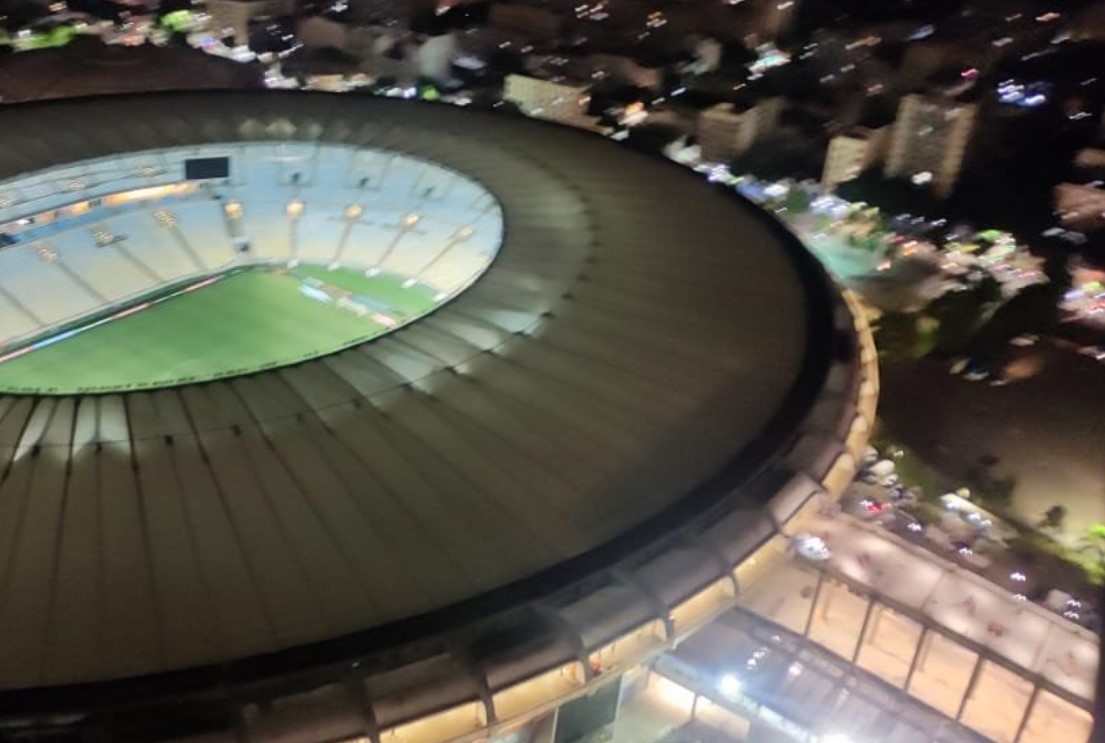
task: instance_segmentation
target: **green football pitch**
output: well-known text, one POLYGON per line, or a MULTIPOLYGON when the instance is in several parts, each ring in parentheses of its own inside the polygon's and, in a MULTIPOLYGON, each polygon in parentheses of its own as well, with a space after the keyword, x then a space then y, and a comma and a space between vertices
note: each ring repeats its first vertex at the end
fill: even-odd
POLYGON ((197 290, 144 298, 128 315, 104 321, 93 319, 69 328, 62 334, 40 338, 32 350, 0 363, 0 392, 46 394, 102 393, 110 391, 148 389, 226 377, 307 360, 368 340, 433 309, 436 303, 430 289, 419 284, 404 288, 402 280, 389 275, 367 276, 349 269, 301 265, 294 268, 255 267, 228 274, 197 290))

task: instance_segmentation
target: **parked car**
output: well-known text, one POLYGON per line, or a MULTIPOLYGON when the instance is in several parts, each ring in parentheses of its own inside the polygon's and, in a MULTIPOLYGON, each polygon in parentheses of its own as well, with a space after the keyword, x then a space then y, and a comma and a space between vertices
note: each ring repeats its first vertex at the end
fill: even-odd
POLYGON ((1093 345, 1085 346, 1079 349, 1079 353, 1091 357, 1098 361, 1105 362, 1105 344, 1093 345))

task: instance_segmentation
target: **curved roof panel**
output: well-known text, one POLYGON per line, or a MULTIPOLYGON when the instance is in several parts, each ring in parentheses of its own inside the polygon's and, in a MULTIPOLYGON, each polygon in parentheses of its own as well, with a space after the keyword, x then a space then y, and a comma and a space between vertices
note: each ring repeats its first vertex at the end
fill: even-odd
POLYGON ((0 690, 82 683, 205 666, 409 623, 426 616, 472 616, 531 598, 536 585, 561 585, 647 544, 639 526, 671 512, 739 458, 746 475, 782 444, 763 439, 786 407, 810 404, 808 390, 796 396, 803 369, 827 365, 816 339, 824 285, 783 232, 753 209, 681 169, 622 150, 598 137, 547 125, 444 107, 351 97, 230 93, 101 99, 8 108, 0 119, 0 180, 78 160, 201 143, 316 141, 400 152, 457 170, 492 192, 502 207, 504 242, 491 268, 462 295, 419 321, 369 343, 298 366, 172 389, 78 397, 0 396, 0 690))

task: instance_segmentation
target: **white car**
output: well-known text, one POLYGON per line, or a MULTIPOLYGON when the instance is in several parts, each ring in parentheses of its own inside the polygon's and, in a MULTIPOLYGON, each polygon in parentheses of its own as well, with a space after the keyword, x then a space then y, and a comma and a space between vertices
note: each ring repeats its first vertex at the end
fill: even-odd
POLYGON ((894 461, 890 459, 882 459, 871 465, 868 469, 875 477, 881 480, 895 473, 896 469, 896 465, 894 461))
POLYGON ((831 552, 823 539, 815 535, 804 533, 794 536, 794 545, 798 554, 807 559, 814 561, 822 562, 828 560, 831 556, 831 552))

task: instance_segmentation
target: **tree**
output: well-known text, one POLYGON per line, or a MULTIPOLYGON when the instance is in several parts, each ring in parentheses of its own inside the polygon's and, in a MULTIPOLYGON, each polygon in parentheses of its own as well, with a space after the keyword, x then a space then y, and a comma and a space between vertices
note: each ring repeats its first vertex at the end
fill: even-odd
POLYGON ((1058 323, 1060 315, 1060 303, 1069 281, 1069 276, 1064 283, 1036 284, 1025 288, 1007 302, 999 307, 979 331, 973 346, 980 353, 994 353, 1005 347, 1010 339, 1025 333, 1046 333, 1058 323))
POLYGON ((122 23, 125 15, 129 13, 128 5, 112 0, 68 0, 67 6, 70 11, 85 13, 101 19, 108 20, 118 25, 122 23))
POLYGON ((757 54, 739 41, 733 40, 727 40, 722 43, 722 56, 721 63, 724 68, 733 69, 743 68, 757 59, 757 54))
POLYGON ((860 242, 860 247, 872 253, 878 252, 882 247, 882 237, 877 233, 871 233, 863 238, 860 242))
POLYGON ((1012 477, 1002 478, 991 478, 983 483, 983 488, 979 490, 979 497, 986 506, 1000 511, 1008 509, 1012 504, 1016 486, 1016 479, 1012 477))
POLYGON ((1061 529, 1067 513, 1066 507, 1062 505, 1054 505, 1046 511, 1043 517, 1038 524, 1039 527, 1057 529, 1061 529))
POLYGON ((497 102, 493 105, 493 110, 503 115, 520 116, 524 115, 520 107, 515 102, 504 99, 504 100, 497 102))
POLYGON ((790 129, 780 128, 757 141, 745 152, 735 158, 729 167, 734 174, 749 173, 761 179, 772 181, 786 179, 805 180, 819 178, 823 161, 823 147, 817 142, 790 129))
POLYGON ((971 468, 966 474, 966 479, 981 502, 989 508, 1001 511, 1009 508, 1012 504, 1017 480, 1013 477, 999 477, 994 474, 993 468, 997 463, 996 458, 985 457, 980 459, 977 466, 971 468))
POLYGON ((948 207, 933 197, 929 190, 912 185, 908 180, 893 178, 886 178, 873 171, 868 171, 851 180, 839 184, 836 189, 841 198, 854 202, 863 202, 876 205, 883 211, 893 215, 904 213, 923 216, 947 215, 948 207))
POLYGON ((1078 550, 1084 554, 1088 554, 1094 558, 1098 563, 1105 563, 1105 524, 1099 522, 1091 525, 1079 542, 1078 550))
POLYGON ((952 355, 964 351, 973 339, 986 305, 983 293, 968 288, 946 292, 931 303, 926 310, 926 314, 938 322, 935 344, 935 350, 944 355, 952 355))
POLYGON ((903 313, 887 312, 880 317, 874 335, 876 346, 879 352, 893 359, 919 359, 931 352, 935 344, 935 335, 936 323, 930 318, 912 313, 903 313))
POLYGON ((682 136, 681 130, 674 126, 660 123, 646 123, 629 129, 626 145, 639 151, 654 154, 662 154, 667 146, 682 136))
POLYGON ((802 214, 808 211, 811 205, 811 198, 808 192, 800 188, 791 188, 783 204, 791 214, 802 214))
POLYGON ((49 17, 50 13, 45 4, 41 4, 34 2, 19 2, 13 4, 0 13, 0 26, 14 32, 22 29, 36 22, 49 17))
POLYGON ((190 13, 194 10, 191 0, 162 0, 158 5, 158 13, 162 18, 175 12, 184 11, 190 13))
POLYGON ((525 72, 524 58, 521 54, 510 49, 497 48, 491 52, 486 61, 486 68, 489 76, 494 79, 504 79, 511 74, 520 74, 525 72))
POLYGON ((600 115, 608 109, 613 108, 619 109, 636 102, 649 100, 652 96, 647 89, 637 86, 619 83, 615 81, 608 81, 594 87, 589 91, 588 114, 596 116, 600 115))

